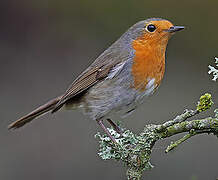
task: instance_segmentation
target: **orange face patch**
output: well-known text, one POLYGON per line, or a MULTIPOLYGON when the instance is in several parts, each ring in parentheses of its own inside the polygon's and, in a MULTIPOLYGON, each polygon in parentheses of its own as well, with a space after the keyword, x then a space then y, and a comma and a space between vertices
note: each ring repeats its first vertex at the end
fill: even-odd
POLYGON ((133 60, 132 70, 132 74, 134 81, 133 88, 138 89, 136 90, 142 91, 146 90, 146 86, 149 80, 153 79, 154 77, 155 81, 155 85, 159 85, 163 77, 165 69, 165 53, 167 44, 170 37, 170 36, 171 35, 163 30, 168 29, 173 25, 168 21, 155 21, 148 23, 150 24, 154 24, 157 28, 155 32, 150 33, 145 31, 142 36, 138 38, 132 42, 132 46, 135 51, 135 56, 133 60))

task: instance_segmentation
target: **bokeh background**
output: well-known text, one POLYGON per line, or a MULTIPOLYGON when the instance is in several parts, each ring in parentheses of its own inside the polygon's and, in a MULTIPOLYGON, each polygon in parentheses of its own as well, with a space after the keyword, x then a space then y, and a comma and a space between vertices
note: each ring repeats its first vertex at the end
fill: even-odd
MULTIPOLYGON (((106 48, 134 23, 149 17, 160 17, 169 19, 177 25, 186 25, 186 30, 175 35, 170 41, 167 52, 166 73, 159 91, 129 117, 122 121, 124 127, 128 128, 137 133, 141 131, 144 125, 151 123, 161 123, 174 117, 186 108, 194 108, 199 97, 202 93, 209 92, 213 94, 215 104, 214 109, 217 105, 218 84, 211 81, 211 77, 207 73, 207 66, 214 63, 214 56, 218 55, 218 15, 217 10, 218 0, 185 0, 181 1, 169 0, 119 0, 112 0, 108 1, 94 0, 1 0, 0 5, 0 119, 0 180, 56 180, 83 179, 98 180, 125 179, 125 170, 121 163, 101 160, 98 156, 98 143, 94 137, 95 133, 100 130, 96 123, 86 118, 78 111, 61 111, 53 115, 49 114, 16 131, 7 131, 7 125, 19 117, 32 110, 39 105, 54 97, 63 93, 70 83, 106 48)), ((166 147, 173 139, 179 138, 179 136, 165 140, 155 145, 151 161, 155 166, 152 170, 144 173, 143 179, 152 180, 175 180, 215 180, 218 176, 218 139, 211 135, 199 135, 182 144, 179 148, 168 154, 163 153, 166 147)), ((213 114, 212 110, 195 118, 202 118, 213 114)))

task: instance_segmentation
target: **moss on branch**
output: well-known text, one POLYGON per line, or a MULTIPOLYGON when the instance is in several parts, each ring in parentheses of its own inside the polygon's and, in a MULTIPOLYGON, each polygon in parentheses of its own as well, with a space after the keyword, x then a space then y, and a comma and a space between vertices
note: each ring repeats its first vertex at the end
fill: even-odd
POLYGON ((107 128, 118 143, 114 144, 107 135, 102 135, 98 132, 95 137, 99 139, 100 148, 98 153, 101 158, 105 160, 113 159, 122 161, 127 168, 127 178, 133 180, 138 180, 141 178, 143 171, 151 169, 153 167, 150 162, 151 155, 153 147, 158 140, 164 139, 180 133, 187 133, 185 136, 175 142, 173 142, 167 147, 165 152, 168 152, 176 147, 193 136, 203 133, 212 133, 217 136, 218 134, 218 110, 215 111, 215 117, 210 117, 202 119, 188 121, 187 119, 194 116, 199 113, 205 111, 211 107, 212 103, 212 99, 210 94, 206 93, 205 95, 201 96, 196 108, 196 110, 186 110, 183 114, 179 115, 174 119, 166 122, 160 125, 155 125, 151 124, 145 126, 143 131, 138 135, 133 133, 129 130, 125 130, 122 135, 118 134, 116 131, 111 128, 107 128))

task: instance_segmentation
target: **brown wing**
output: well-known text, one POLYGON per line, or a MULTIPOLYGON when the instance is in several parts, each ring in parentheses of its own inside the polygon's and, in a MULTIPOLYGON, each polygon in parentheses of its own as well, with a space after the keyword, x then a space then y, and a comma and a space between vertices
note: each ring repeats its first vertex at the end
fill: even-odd
POLYGON ((97 83, 101 79, 106 77, 111 69, 113 67, 121 62, 123 62, 131 58, 133 53, 130 52, 130 50, 126 44, 127 43, 126 41, 122 42, 122 41, 118 39, 115 43, 106 50, 91 64, 87 70, 86 70, 76 79, 65 93, 61 99, 57 104, 52 111, 52 113, 53 113, 60 109, 66 102, 67 101, 80 93, 86 90, 90 87, 97 83), (122 45, 125 43, 125 46, 122 45))
POLYGON ((104 67, 91 67, 89 68, 76 79, 71 85, 65 93, 60 100, 56 105, 52 111, 52 113, 53 113, 60 109, 65 103, 67 101, 75 96, 79 94, 87 89, 92 86, 100 80, 106 77, 113 65, 111 64, 112 65, 102 68, 104 67))

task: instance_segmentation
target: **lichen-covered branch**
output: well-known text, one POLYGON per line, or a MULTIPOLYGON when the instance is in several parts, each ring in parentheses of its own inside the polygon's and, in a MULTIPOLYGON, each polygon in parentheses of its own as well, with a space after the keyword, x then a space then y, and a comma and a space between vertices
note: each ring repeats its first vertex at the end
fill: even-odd
POLYGON ((172 120, 168 121, 163 124, 159 125, 150 124, 145 126, 143 131, 138 135, 134 134, 129 130, 124 130, 123 134, 121 135, 111 128, 108 128, 110 132, 116 140, 117 144, 113 143, 107 135, 102 135, 99 133, 95 136, 99 139, 100 147, 98 155, 105 160, 113 159, 122 161, 127 168, 127 179, 132 180, 138 180, 141 178, 143 171, 150 169, 153 167, 150 162, 150 159, 153 147, 157 141, 166 138, 170 137, 176 134, 183 133, 188 133, 184 137, 172 143, 167 147, 165 152, 168 152, 176 147, 178 147, 181 143, 198 134, 207 133, 212 133, 218 137, 218 117, 217 112, 214 117, 209 117, 207 118, 188 121, 188 118, 192 117, 199 113, 204 111, 210 108, 212 104, 211 96, 210 94, 206 94, 201 97, 199 102, 198 102, 196 110, 185 110, 185 112, 172 120))

